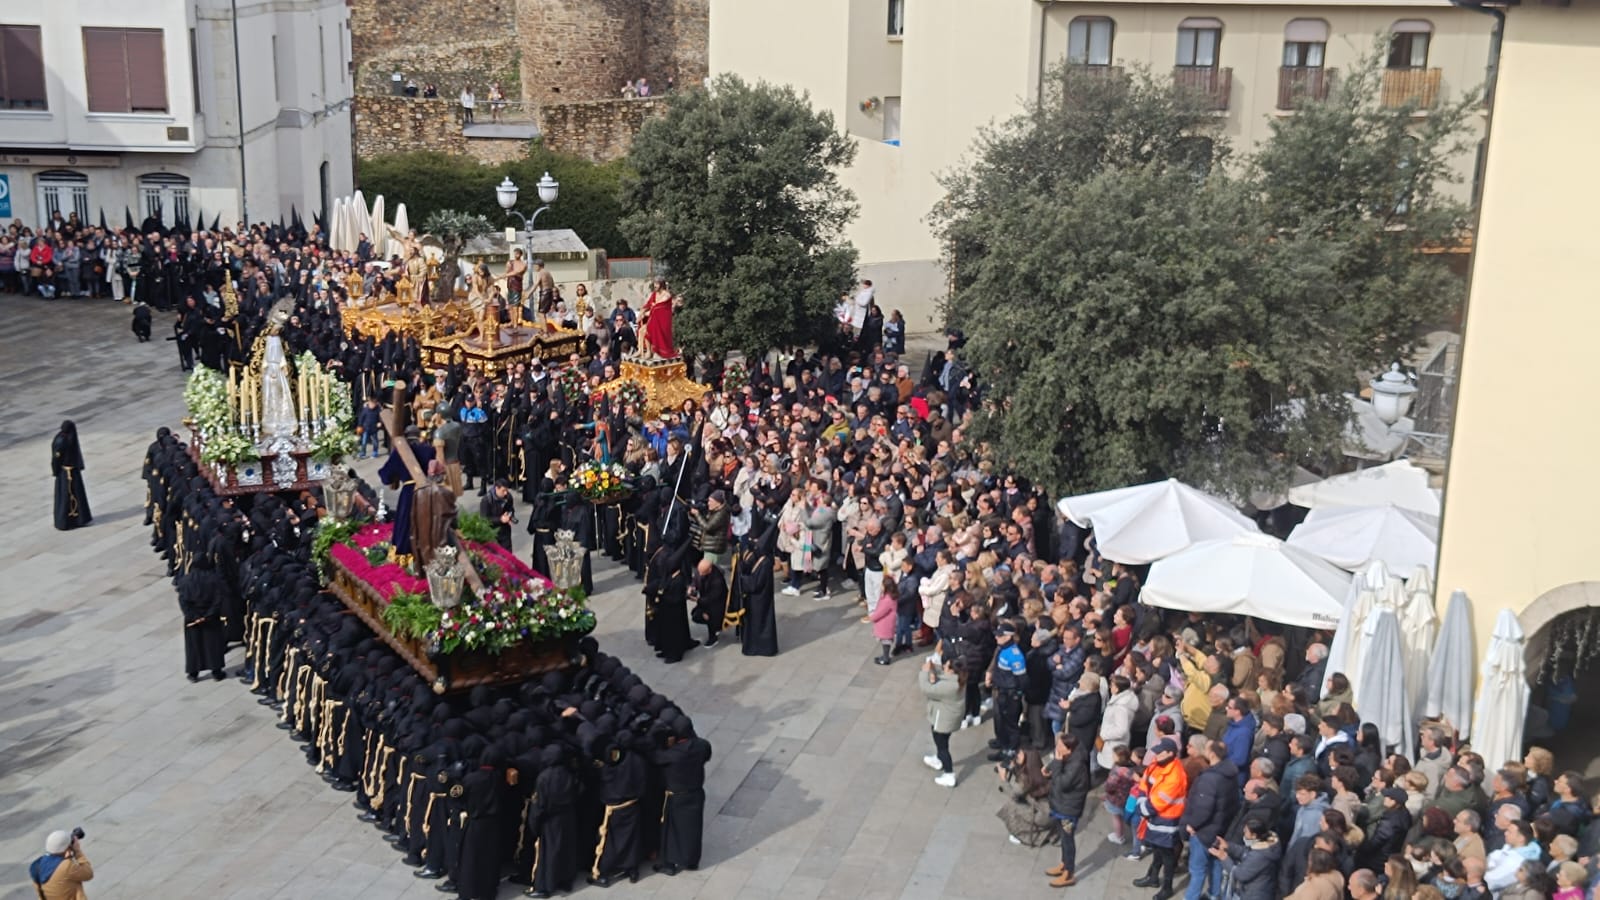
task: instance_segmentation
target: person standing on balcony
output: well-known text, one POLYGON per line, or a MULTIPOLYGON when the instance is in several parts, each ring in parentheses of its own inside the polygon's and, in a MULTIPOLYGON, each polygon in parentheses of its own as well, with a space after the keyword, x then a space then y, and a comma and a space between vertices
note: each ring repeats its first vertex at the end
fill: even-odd
POLYGON ((476 101, 470 83, 462 88, 459 100, 462 111, 463 125, 469 125, 474 123, 474 110, 476 101))
POLYGON ((492 120, 496 122, 500 121, 503 111, 507 105, 505 94, 500 82, 494 82, 491 87, 488 97, 491 109, 492 120))

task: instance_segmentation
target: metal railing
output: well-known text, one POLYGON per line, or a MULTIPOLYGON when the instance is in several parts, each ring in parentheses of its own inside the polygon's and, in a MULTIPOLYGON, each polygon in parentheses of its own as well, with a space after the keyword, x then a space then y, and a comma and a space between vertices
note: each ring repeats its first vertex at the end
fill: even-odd
POLYGON ((1437 346, 1418 370, 1416 377, 1416 391, 1410 411, 1414 426, 1408 440, 1407 454, 1420 460, 1447 461, 1459 378, 1460 338, 1453 336, 1437 346))
MULTIPOLYGON (((523 124, 532 123, 537 120, 537 104, 510 100, 493 102, 481 97, 476 99, 473 114, 472 124, 523 124)), ((451 105, 458 121, 465 125, 465 109, 459 105, 459 100, 453 100, 451 105)))
POLYGON ((1425 108, 1433 106, 1438 98, 1441 81, 1441 70, 1436 68, 1390 68, 1383 71, 1381 99, 1383 107, 1394 108, 1412 104, 1425 108))
POLYGON ((1219 111, 1228 110, 1231 91, 1231 68, 1223 68, 1207 66, 1180 66, 1173 68, 1173 82, 1178 88, 1199 94, 1206 102, 1208 108, 1219 111))
POLYGON ((1327 99, 1336 75, 1336 70, 1322 67, 1284 66, 1279 69, 1277 104, 1278 110, 1292 110, 1307 102, 1323 101, 1327 99))

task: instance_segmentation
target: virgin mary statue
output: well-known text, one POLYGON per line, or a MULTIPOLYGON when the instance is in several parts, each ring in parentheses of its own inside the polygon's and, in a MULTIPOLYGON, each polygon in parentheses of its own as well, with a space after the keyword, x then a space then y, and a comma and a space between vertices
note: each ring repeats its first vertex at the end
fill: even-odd
POLYGON ((297 430, 297 417, 290 385, 289 368, 280 336, 275 335, 267 336, 261 376, 262 405, 261 422, 263 435, 268 438, 293 438, 297 430))

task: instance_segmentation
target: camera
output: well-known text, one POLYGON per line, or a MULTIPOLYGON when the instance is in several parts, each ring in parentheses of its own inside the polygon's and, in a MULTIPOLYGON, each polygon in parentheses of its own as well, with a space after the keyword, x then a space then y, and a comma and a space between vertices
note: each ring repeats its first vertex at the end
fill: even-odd
POLYGON ((72 833, 73 838, 80 841, 86 838, 86 832, 81 826, 73 828, 72 833))

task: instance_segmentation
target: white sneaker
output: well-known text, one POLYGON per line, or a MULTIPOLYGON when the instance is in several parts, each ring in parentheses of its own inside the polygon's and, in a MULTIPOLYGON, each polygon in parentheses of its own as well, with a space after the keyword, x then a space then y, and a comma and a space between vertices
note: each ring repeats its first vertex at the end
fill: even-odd
POLYGON ((800 596, 800 590, 792 586, 785 586, 780 593, 786 596, 800 596))
POLYGON ((934 779, 934 783, 944 787, 951 788, 956 787, 956 778, 953 772, 949 773, 942 773, 934 779))
POLYGON ((1127 838, 1113 834, 1107 834, 1107 840, 1113 844, 1122 845, 1127 843, 1127 838))
POLYGON ((1014 835, 1008 835, 1008 839, 1010 843, 1017 845, 1021 845, 1022 843, 1018 837, 1014 835))
POLYGON ((942 771, 942 763, 937 756, 929 755, 923 757, 922 760, 928 767, 937 771, 942 771))

